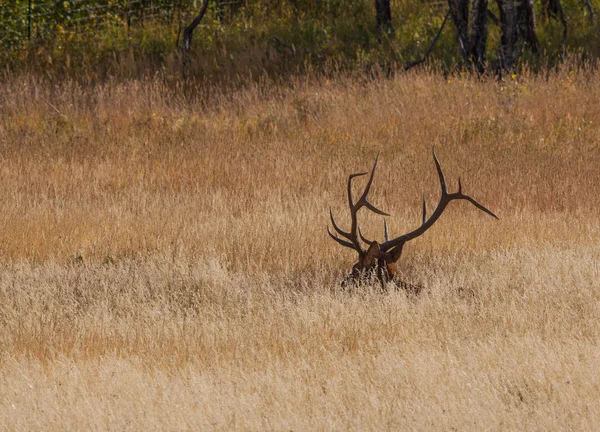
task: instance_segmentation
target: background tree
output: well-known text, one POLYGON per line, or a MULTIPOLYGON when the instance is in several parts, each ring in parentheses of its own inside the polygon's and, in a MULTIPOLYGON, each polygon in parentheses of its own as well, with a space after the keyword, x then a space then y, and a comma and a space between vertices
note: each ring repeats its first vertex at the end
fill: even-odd
MULTIPOLYGON (((480 73, 485 72, 487 60, 486 56, 488 28, 487 21, 491 15, 500 28, 501 35, 498 50, 499 69, 506 71, 512 70, 517 59, 517 40, 522 39, 525 45, 535 52, 539 51, 539 42, 536 31, 536 24, 533 0, 522 0, 516 4, 514 0, 495 0, 499 10, 499 18, 489 11, 488 0, 472 0, 471 4, 466 0, 448 0, 449 10, 457 32, 457 39, 461 55, 466 62, 471 65, 480 73), (471 25, 469 25, 469 8, 471 12, 471 25)), ((556 2, 561 11, 559 0, 546 0, 556 2)))
POLYGON ((376 20, 376 24, 378 32, 385 32, 389 35, 393 35, 394 31, 392 21, 392 17, 390 4, 390 0, 375 0, 376 20))

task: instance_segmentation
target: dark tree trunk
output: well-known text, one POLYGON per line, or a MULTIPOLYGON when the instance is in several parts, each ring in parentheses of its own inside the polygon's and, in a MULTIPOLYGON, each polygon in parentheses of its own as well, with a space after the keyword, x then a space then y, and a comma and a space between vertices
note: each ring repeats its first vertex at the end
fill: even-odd
POLYGON ((539 42, 535 28, 535 18, 533 0, 522 0, 517 9, 519 34, 523 37, 524 42, 528 45, 533 52, 537 53, 539 49, 539 42))
POLYGON ((183 50, 185 56, 190 47, 194 30, 195 30, 202 20, 207 10, 208 6, 209 0, 204 0, 199 13, 192 22, 184 29, 183 36, 183 50))
POLYGON ((496 0, 500 11, 501 39, 499 52, 500 68, 505 71, 510 71, 514 66, 516 58, 516 38, 517 34, 516 29, 516 13, 514 0, 496 0))
POLYGON ((472 11, 472 28, 470 42, 470 46, 471 60, 477 70, 480 74, 485 72, 486 62, 487 25, 488 12, 488 0, 473 0, 472 11))
POLYGON ((464 60, 469 63, 474 65, 479 73, 485 73, 487 32, 488 0, 473 0, 472 13, 472 23, 471 36, 469 36, 469 0, 448 0, 449 12, 457 30, 457 36, 460 53, 464 60))
POLYGON ((542 7, 542 13, 547 16, 557 19, 558 19, 559 15, 559 11, 561 10, 560 0, 543 0, 541 1, 542 7))
POLYGON ((391 9, 390 4, 390 0, 375 0, 376 18, 376 22, 377 28, 380 33, 384 32, 392 36, 394 32, 392 21, 391 9))
MULTIPOLYGON (((517 42, 519 35, 524 41, 535 53, 539 50, 539 42, 535 27, 535 16, 533 0, 496 0, 500 13, 498 18, 488 9, 489 0, 472 0, 471 7, 471 13, 469 17, 469 0, 448 0, 449 13, 457 29, 457 37, 461 55, 465 61, 473 66, 480 73, 484 73, 486 68, 486 48, 488 32, 487 25, 488 18, 501 27, 501 37, 499 51, 499 68, 503 71, 507 72, 513 69, 517 56, 517 42)), ((543 0, 547 2, 554 2, 558 5, 559 17, 566 27, 566 23, 559 0, 543 0)))
POLYGON ((184 30, 183 34, 182 53, 182 74, 185 78, 185 68, 188 62, 188 52, 190 48, 192 40, 193 33, 196 28, 202 20, 208 8, 209 0, 204 0, 198 15, 194 19, 184 30))
POLYGON ((469 7, 468 0, 448 0, 449 9, 451 17, 456 27, 459 47, 461 56, 467 60, 469 59, 469 41, 468 16, 469 7))

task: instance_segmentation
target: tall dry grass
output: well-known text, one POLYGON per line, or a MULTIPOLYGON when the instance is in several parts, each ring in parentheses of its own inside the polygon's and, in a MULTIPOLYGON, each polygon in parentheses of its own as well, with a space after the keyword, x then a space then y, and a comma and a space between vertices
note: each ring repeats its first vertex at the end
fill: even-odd
MULTIPOLYGON (((172 88, 156 82, 111 82, 90 88, 17 76, 0 84, 0 395, 0 428, 9 430, 60 429, 366 430, 597 429, 600 424, 600 284, 600 202, 600 74, 571 72, 566 68, 547 79, 525 75, 505 82, 441 77, 427 72, 374 82, 351 78, 328 81, 299 81, 287 87, 263 84, 226 94, 172 88), (328 206, 346 223, 345 184, 347 174, 369 168, 377 152, 381 155, 371 200, 393 215, 388 221, 393 235, 417 226, 423 191, 433 206, 439 191, 431 153, 434 144, 452 187, 460 175, 466 191, 501 215, 497 222, 464 203, 452 203, 438 223, 421 238, 408 244, 400 266, 405 279, 424 283, 425 291, 416 299, 395 291, 383 295, 365 288, 349 294, 336 288, 356 257, 327 238, 328 206)), ((382 238, 382 218, 364 213, 360 216, 368 236, 382 238)))

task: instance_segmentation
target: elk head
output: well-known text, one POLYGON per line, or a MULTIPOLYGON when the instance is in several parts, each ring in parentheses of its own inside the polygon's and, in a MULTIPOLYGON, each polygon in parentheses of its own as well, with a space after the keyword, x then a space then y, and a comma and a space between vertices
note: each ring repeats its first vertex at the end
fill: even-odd
MULTIPOLYGON (((369 240, 362 235, 357 218, 358 212, 363 206, 381 216, 390 216, 377 208, 366 199, 371 188, 378 160, 377 156, 367 184, 358 201, 354 202, 352 195, 352 180, 356 177, 367 175, 367 172, 351 174, 348 179, 347 192, 351 218, 351 227, 349 232, 342 230, 335 222, 332 210, 330 208, 330 218, 336 235, 332 234, 328 226, 328 235, 343 246, 354 249, 358 254, 358 262, 353 266, 352 272, 344 282, 365 280, 374 277, 385 287, 386 282, 397 282, 397 262, 401 255, 405 243, 422 235, 437 221, 450 202, 454 200, 465 200, 471 203, 480 210, 495 218, 499 219, 495 214, 469 196, 463 193, 460 178, 458 180, 458 191, 454 193, 448 192, 444 175, 440 164, 434 150, 433 155, 441 187, 441 198, 431 216, 427 217, 427 208, 425 198, 423 202, 422 225, 414 230, 393 239, 389 239, 387 224, 384 219, 384 233, 385 241, 381 243, 369 240), (362 245, 367 244, 367 249, 362 245)), ((406 285, 400 282, 401 286, 406 285)))

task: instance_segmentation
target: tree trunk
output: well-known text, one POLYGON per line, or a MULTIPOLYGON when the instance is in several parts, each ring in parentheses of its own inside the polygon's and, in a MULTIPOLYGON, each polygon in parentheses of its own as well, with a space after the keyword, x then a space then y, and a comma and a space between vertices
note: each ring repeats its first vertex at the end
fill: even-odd
POLYGON ((392 17, 391 13, 390 0, 375 0, 376 18, 377 29, 380 33, 384 32, 391 36, 393 36, 394 31, 392 23, 392 17))
POLYGON ((487 33, 488 0, 473 0, 472 13, 472 23, 471 36, 469 36, 469 0, 448 0, 449 12, 457 30, 457 36, 460 53, 464 60, 469 63, 474 65, 479 73, 485 73, 487 33))
POLYGON ((486 62, 487 25, 488 9, 488 0, 473 0, 472 11, 472 27, 470 41, 470 46, 471 60, 480 75, 485 72, 486 62))
POLYGON ((185 28, 183 33, 182 54, 182 74, 184 78, 186 75, 186 66, 188 62, 188 52, 190 48, 192 40, 193 33, 196 28, 202 20, 208 8, 209 0, 203 0, 203 3, 199 12, 199 13, 192 22, 185 28))
POLYGON ((204 0, 199 13, 192 22, 184 29, 183 36, 183 47, 184 59, 191 45, 193 33, 196 28, 202 20, 208 8, 209 0, 204 0))
POLYGON ((542 13, 547 16, 554 18, 558 20, 560 8, 561 10, 560 0, 543 0, 541 1, 542 7, 542 13))
POLYGON ((450 14, 457 30, 457 35, 459 47, 461 55, 465 60, 469 61, 469 40, 468 17, 468 0, 448 0, 450 14))
POLYGON ((537 53, 539 49, 539 42, 535 28, 535 18, 533 0, 522 0, 517 9, 519 34, 523 37, 524 42, 528 45, 533 52, 537 53))
POLYGON ((510 71, 514 66, 516 58, 516 13, 514 0, 496 0, 500 11, 501 40, 499 52, 500 68, 505 71, 510 71))

